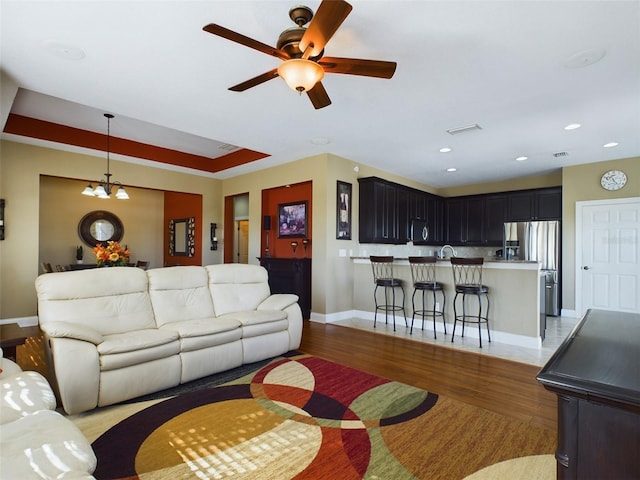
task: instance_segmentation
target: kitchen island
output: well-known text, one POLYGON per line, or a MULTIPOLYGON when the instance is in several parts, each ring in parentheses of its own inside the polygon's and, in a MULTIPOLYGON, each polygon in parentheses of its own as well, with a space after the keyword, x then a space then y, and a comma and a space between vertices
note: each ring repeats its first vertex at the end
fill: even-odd
MULTIPOLYGON (((490 308, 489 317, 489 325, 492 341, 532 348, 541 348, 544 332, 544 323, 540 314, 540 266, 538 262, 522 261, 504 261, 486 260, 483 267, 483 283, 489 287, 490 308)), ((368 257, 350 257, 354 264, 353 292, 354 314, 359 317, 373 320, 375 305, 373 296, 374 288, 371 266, 368 257)), ((449 260, 438 260, 436 267, 437 279, 445 285, 446 302, 445 311, 448 334, 453 331, 453 301, 455 294, 451 264, 449 260)), ((396 258, 394 262, 394 276, 404 281, 406 314, 410 326, 412 312, 411 303, 413 288, 409 263, 407 258, 396 258)), ((477 325, 466 325, 465 336, 478 338, 477 325)), ((425 322, 425 330, 432 330, 433 324, 429 316, 425 322)), ((414 330, 421 327, 421 318, 416 316, 414 330)), ((442 323, 440 319, 435 323, 439 332, 443 331, 442 323)), ((398 325, 404 322, 401 314, 395 318, 398 325)), ((456 333, 456 338, 460 337, 461 329, 459 324, 456 333)))

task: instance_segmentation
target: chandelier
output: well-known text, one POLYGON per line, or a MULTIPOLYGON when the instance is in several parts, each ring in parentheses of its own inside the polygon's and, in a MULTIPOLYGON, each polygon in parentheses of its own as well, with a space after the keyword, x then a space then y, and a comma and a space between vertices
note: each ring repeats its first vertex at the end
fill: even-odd
POLYGON ((116 199, 130 199, 123 185, 119 181, 111 182, 110 178, 112 175, 109 170, 110 164, 110 120, 115 116, 111 114, 105 113, 104 115, 107 119, 107 172, 104 174, 106 178, 101 180, 95 190, 90 182, 85 189, 81 192, 83 195, 92 196, 104 199, 110 198, 113 187, 117 186, 118 189, 115 195, 116 199))

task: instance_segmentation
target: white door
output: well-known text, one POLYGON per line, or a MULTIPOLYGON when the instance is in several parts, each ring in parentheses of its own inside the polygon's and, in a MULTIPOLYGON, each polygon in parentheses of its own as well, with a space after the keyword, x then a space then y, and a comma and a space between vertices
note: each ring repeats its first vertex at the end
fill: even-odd
POLYGON ((640 197, 607 201, 578 202, 576 213, 576 307, 580 315, 590 308, 640 313, 640 197))

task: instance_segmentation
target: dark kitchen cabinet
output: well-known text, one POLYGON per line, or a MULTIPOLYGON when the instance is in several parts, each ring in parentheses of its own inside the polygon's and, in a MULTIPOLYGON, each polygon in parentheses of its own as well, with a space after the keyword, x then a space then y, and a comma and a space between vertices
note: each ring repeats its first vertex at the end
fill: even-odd
POLYGON ((507 220, 507 214, 508 198, 506 194, 487 194, 484 199, 484 233, 483 244, 490 246, 502 246, 504 233, 504 224, 507 220))
POLYGON ((438 244, 442 242, 442 199, 434 195, 421 191, 407 188, 404 192, 404 198, 406 207, 401 219, 401 223, 405 229, 407 240, 414 239, 414 243, 419 245, 423 244, 428 245, 438 244), (427 239, 424 241, 416 241, 413 236, 412 227, 415 220, 423 222, 427 229, 427 239))
POLYGON ((445 221, 447 228, 447 234, 444 242, 453 245, 484 245, 484 220, 485 202, 483 196, 473 196, 471 197, 454 197, 446 200, 445 215, 445 221))
POLYGON ((507 221, 524 221, 547 220, 560 220, 562 216, 562 191, 561 187, 539 189, 508 193, 508 216, 507 221))
POLYGON ((402 201, 406 204, 406 197, 401 195, 399 185, 375 177, 359 178, 359 243, 377 243, 396 244, 407 243, 406 229, 400 230, 400 221, 402 201))
POLYGON ((289 293, 297 295, 299 298, 298 302, 302 311, 303 319, 309 319, 311 310, 311 258, 287 258, 259 257, 260 264, 268 271, 268 280, 271 293, 289 293))

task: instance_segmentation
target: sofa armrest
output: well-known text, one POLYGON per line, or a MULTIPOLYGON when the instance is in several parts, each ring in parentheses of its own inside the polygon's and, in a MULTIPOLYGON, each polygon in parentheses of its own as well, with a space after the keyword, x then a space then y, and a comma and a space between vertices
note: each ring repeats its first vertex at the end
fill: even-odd
POLYGON ((272 294, 262 302, 262 303, 258 305, 257 310, 284 310, 288 307, 298 302, 298 296, 294 294, 272 294))
POLYGON ((0 347, 0 379, 22 372, 22 369, 13 361, 9 359, 2 356, 2 350, 0 347))
POLYGON ((92 343, 95 345, 101 344, 104 340, 103 336, 96 330, 87 326, 69 322, 61 321, 54 321, 41 326, 42 330, 50 337, 57 338, 68 338, 80 340, 92 343))

